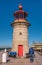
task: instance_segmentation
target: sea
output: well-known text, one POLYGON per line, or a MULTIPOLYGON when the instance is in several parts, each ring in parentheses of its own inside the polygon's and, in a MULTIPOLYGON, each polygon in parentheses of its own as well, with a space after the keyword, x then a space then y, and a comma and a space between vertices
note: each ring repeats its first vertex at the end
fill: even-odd
POLYGON ((9 50, 10 49, 12 48, 0 48, 0 52, 1 51, 5 49, 9 50))

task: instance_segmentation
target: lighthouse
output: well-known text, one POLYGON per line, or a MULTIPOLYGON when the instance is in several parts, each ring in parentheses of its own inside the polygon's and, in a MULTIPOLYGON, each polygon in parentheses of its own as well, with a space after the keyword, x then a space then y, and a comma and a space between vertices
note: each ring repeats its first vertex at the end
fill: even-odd
POLYGON ((12 46, 12 50, 13 52, 17 52, 17 56, 22 57, 27 53, 28 53, 29 48, 28 37, 28 28, 30 25, 30 24, 26 19, 27 15, 28 16, 27 12, 24 11, 21 4, 20 6, 19 4, 19 8, 18 6, 19 10, 17 11, 15 11, 14 16, 14 20, 12 24, 11 24, 13 28, 13 37, 12 46))

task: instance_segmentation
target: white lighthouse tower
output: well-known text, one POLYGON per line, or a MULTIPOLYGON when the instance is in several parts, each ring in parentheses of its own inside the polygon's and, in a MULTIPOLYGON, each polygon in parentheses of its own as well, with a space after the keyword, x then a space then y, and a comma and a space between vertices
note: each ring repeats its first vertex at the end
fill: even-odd
POLYGON ((27 54, 29 49, 28 42, 28 28, 30 25, 30 24, 26 19, 26 18, 28 14, 25 12, 24 11, 22 8, 22 5, 19 5, 19 10, 14 13, 15 20, 14 21, 12 24, 13 30, 13 39, 12 50, 13 52, 17 52, 17 56, 21 57, 25 55, 26 52, 27 54))

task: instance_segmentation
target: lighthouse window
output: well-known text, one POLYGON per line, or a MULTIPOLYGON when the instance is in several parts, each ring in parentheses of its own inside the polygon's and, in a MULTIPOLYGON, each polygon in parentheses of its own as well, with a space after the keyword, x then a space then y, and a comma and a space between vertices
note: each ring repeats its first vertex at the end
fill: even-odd
POLYGON ((20 34, 21 35, 22 35, 21 31, 20 34))
POLYGON ((17 13, 16 18, 19 18, 19 15, 17 13))
POLYGON ((20 14, 20 18, 23 18, 23 14, 20 14))
POLYGON ((24 19, 26 17, 25 13, 24 15, 24 19))

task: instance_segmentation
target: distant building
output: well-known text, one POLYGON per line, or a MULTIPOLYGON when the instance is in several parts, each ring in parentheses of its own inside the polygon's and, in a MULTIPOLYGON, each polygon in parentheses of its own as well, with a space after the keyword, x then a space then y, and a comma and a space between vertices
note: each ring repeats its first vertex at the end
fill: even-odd
POLYGON ((17 56, 21 57, 25 55, 26 52, 27 54, 29 49, 28 40, 28 28, 30 25, 29 21, 28 23, 26 19, 26 18, 28 14, 26 14, 28 13, 23 10, 21 5, 19 5, 19 10, 14 13, 14 18, 15 16, 14 20, 15 19, 13 23, 11 24, 13 28, 13 39, 12 50, 13 52, 17 52, 17 56))
POLYGON ((36 43, 31 46, 35 49, 33 50, 37 51, 42 52, 42 43, 36 43))

